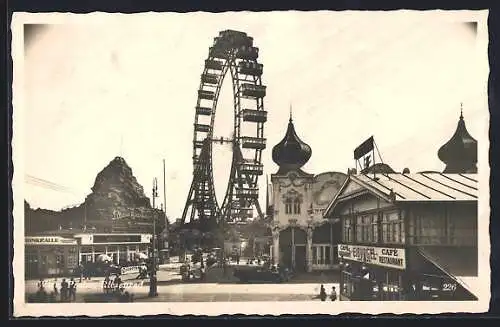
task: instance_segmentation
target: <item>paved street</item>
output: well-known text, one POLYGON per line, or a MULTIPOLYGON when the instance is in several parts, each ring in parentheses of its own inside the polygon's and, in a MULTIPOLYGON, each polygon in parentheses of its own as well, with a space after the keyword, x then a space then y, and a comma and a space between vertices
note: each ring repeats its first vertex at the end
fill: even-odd
MULTIPOLYGON (((302 301, 311 300, 319 294, 319 284, 290 284, 286 283, 280 284, 229 284, 207 283, 195 283, 191 284, 158 285, 158 290, 159 296, 154 298, 148 298, 149 285, 127 287, 127 291, 134 294, 136 302, 148 301, 167 302, 189 302, 198 301, 202 302, 219 301, 302 301)), ((76 302, 85 302, 85 298, 91 295, 98 294, 102 294, 102 284, 96 281, 86 281, 78 285, 77 291, 76 302)), ((330 293, 331 287, 334 286, 338 289, 338 284, 324 284, 327 293, 330 293)), ((36 285, 27 292, 32 293, 36 291, 36 285)))
MULTIPOLYGON (((121 276, 128 292, 134 294, 135 302, 153 301, 158 302, 175 302, 248 301, 302 301, 313 300, 319 293, 320 284, 324 285, 328 296, 333 286, 339 289, 337 279, 328 274, 306 274, 306 278, 298 275, 296 280, 286 283, 275 284, 271 283, 255 283, 247 284, 239 283, 234 277, 224 278, 219 268, 211 269, 207 275, 214 274, 206 283, 182 283, 179 271, 180 263, 161 265, 157 274, 158 278, 158 297, 148 298, 149 286, 149 279, 137 280, 135 274, 121 276)), ((103 276, 89 280, 84 280, 80 283, 77 277, 77 287, 76 302, 84 302, 90 298, 103 294, 103 276)), ((28 280, 26 284, 26 295, 33 294, 37 291, 37 280, 28 280)), ((52 291, 54 279, 45 279, 47 291, 52 291)), ((59 285, 63 278, 58 278, 59 285)))

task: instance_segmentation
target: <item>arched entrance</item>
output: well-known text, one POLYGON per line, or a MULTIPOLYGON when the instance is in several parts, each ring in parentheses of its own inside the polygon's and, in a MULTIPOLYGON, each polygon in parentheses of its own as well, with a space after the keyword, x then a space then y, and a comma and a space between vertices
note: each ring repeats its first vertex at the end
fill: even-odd
POLYGON ((307 266, 306 255, 306 250, 307 236, 305 231, 297 227, 289 227, 284 230, 280 232, 279 238, 280 256, 280 263, 286 267, 294 269, 296 271, 301 272, 306 271, 307 266))

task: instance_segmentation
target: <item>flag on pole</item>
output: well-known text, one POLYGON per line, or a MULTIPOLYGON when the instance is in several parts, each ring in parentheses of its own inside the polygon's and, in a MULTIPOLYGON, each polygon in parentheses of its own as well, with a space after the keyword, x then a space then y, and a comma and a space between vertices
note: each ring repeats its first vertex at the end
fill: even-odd
POLYGON ((370 138, 369 138, 365 141, 359 146, 354 150, 354 159, 357 160, 358 160, 368 153, 374 150, 374 139, 372 135, 370 138))
POLYGON ((374 156, 374 137, 372 136, 366 140, 354 150, 354 158, 357 162, 358 161, 362 158, 363 158, 363 162, 359 165, 365 169, 369 167, 373 164, 375 159, 374 156))

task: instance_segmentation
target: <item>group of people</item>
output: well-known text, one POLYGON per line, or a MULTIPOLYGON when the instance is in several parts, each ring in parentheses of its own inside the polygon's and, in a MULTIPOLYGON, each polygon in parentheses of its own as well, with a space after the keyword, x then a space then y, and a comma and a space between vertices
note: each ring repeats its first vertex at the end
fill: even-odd
MULTIPOLYGON (((326 301, 326 300, 328 296, 326 292, 325 288, 323 284, 321 284, 320 288, 320 292, 319 297, 321 301, 326 301)), ((336 301, 337 299, 336 287, 334 286, 333 285, 330 297, 331 302, 332 301, 336 301)))
POLYGON ((114 291, 119 291, 122 283, 122 281, 119 275, 117 273, 112 281, 109 274, 106 274, 105 278, 103 282, 103 292, 107 294, 114 291))
POLYGON ((76 301, 76 289, 77 287, 74 278, 70 278, 69 284, 65 278, 62 279, 62 281, 58 287, 58 281, 56 277, 53 284, 53 288, 51 292, 47 292, 44 279, 39 279, 38 286, 37 297, 41 300, 48 298, 49 296, 56 301, 59 296, 61 302, 69 302, 76 301))

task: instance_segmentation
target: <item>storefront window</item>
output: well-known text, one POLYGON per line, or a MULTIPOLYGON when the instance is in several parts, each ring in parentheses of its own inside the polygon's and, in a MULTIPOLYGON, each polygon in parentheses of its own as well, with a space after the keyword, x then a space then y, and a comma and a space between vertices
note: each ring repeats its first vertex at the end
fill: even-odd
POLYGON ((385 271, 385 280, 381 284, 381 290, 380 299, 383 301, 389 301, 400 300, 400 274, 396 272, 392 271, 385 271))
POLYGON ((112 245, 108 245, 107 247, 107 251, 110 252, 116 252, 117 250, 117 246, 112 245))
POLYGON ((312 252, 313 254, 313 264, 316 265, 328 265, 331 263, 330 252, 330 246, 324 245, 320 245, 318 246, 313 246, 312 252))
POLYGON ((76 247, 69 247, 68 250, 68 256, 66 261, 67 261, 66 265, 68 269, 73 269, 77 267, 78 265, 78 255, 76 247))
POLYGON ((85 254, 91 254, 92 252, 92 246, 81 246, 80 249, 80 253, 85 254))
POLYGON ((124 264, 129 260, 127 248, 126 246, 119 246, 119 258, 120 264, 124 264))
POLYGON ((353 284, 351 278, 351 273, 349 272, 343 271, 342 274, 342 283, 343 281, 342 287, 340 291, 342 295, 350 299, 353 291, 353 284))
POLYGON ((26 249, 25 256, 25 273, 26 277, 34 277, 38 276, 38 255, 37 250, 33 249, 26 249))

